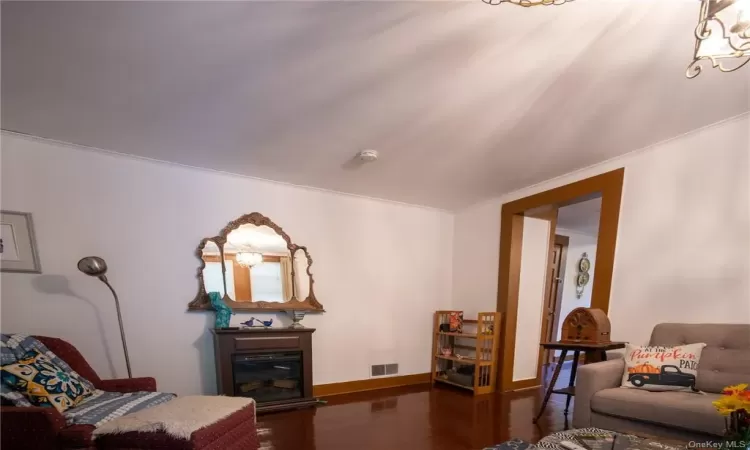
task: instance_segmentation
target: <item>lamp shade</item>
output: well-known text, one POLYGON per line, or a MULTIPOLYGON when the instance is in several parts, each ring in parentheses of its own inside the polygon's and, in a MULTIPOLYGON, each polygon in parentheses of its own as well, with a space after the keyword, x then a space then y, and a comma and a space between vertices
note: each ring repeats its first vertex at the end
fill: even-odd
POLYGON ((105 260, 99 257, 95 256, 89 256, 81 259, 78 263, 78 269, 82 272, 88 275, 93 276, 102 276, 106 274, 107 270, 107 266, 105 260))

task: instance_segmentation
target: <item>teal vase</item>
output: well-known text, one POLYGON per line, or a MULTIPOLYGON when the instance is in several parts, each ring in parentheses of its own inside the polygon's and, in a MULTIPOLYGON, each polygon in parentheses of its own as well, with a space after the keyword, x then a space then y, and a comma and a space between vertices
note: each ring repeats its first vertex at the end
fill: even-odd
POLYGON ((215 328, 225 328, 229 327, 230 319, 231 315, 233 314, 231 310, 223 301, 220 292, 209 292, 209 297, 211 304, 216 312, 215 324, 215 328))

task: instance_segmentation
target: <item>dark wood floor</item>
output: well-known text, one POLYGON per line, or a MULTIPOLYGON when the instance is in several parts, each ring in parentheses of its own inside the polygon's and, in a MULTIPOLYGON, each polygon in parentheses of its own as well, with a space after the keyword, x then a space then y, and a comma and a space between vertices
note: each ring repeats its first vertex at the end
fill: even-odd
MULTIPOLYGON (((537 389, 503 395, 489 395, 474 397, 464 391, 441 387, 414 386, 330 397, 328 405, 319 408, 263 415, 258 418, 258 429, 263 450, 476 450, 513 438, 519 438, 534 442, 552 432, 562 430, 566 427, 564 415, 565 397, 553 394, 545 414, 536 426, 532 422, 533 416, 543 397, 543 390, 537 389)), ((567 385, 568 372, 562 371, 558 385, 567 385)))

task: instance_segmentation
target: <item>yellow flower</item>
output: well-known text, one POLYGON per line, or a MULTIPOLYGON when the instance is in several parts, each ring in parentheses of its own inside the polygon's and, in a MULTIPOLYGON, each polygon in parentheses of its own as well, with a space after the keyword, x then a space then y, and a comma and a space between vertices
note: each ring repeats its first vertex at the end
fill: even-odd
POLYGON ((744 391, 748 388, 749 384, 745 383, 741 384, 739 384, 725 387, 722 393, 725 395, 731 395, 729 396, 739 395, 740 392, 744 391))
POLYGON ((739 409, 746 408, 746 402, 739 398, 733 396, 729 396, 725 395, 712 403, 719 413, 723 415, 728 415, 733 412, 739 409))
POLYGON ((730 409, 720 408, 717 407, 717 411, 723 416, 728 416, 734 411, 730 409))
POLYGON ((723 396, 718 400, 712 402, 717 411, 721 414, 725 416, 729 415, 733 412, 742 409, 750 411, 750 391, 747 389, 749 385, 748 383, 744 383, 725 387, 722 392, 723 396))

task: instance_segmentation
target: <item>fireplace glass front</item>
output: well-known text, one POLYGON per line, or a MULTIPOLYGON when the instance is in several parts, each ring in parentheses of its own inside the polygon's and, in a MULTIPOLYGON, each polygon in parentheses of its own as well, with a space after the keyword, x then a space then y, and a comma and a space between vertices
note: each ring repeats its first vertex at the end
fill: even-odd
POLYGON ((293 399, 302 397, 302 377, 301 352, 269 352, 265 353, 243 354, 233 355, 234 395, 238 396, 251 397, 258 403, 293 399))

